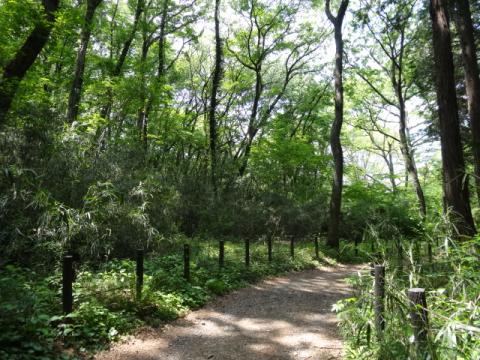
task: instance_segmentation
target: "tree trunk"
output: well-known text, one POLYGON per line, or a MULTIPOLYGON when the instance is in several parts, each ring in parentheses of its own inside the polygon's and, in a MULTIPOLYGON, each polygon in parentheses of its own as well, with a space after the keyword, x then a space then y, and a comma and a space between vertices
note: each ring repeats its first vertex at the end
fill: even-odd
POLYGON ((468 0, 456 0, 456 9, 454 17, 460 38, 465 76, 466 91, 468 99, 468 108, 472 138, 472 149, 474 161, 474 172, 476 184, 476 189, 479 205, 480 203, 480 81, 473 27, 471 13, 468 0))
MULTIPOLYGON (((163 4, 158 41, 158 61, 157 82, 160 89, 163 87, 164 83, 166 68, 166 56, 165 51, 167 18, 168 14, 168 8, 170 0, 164 0, 163 4)), ((148 140, 147 136, 148 132, 148 120, 153 101, 153 94, 150 94, 147 100, 145 94, 143 94, 142 103, 142 108, 140 109, 138 123, 140 136, 143 144, 144 150, 147 151, 148 147, 148 140)), ((144 49, 144 59, 146 60, 148 49, 144 49)))
POLYGON ((141 82, 140 97, 140 101, 141 105, 138 111, 137 126, 139 135, 139 139, 143 146, 145 152, 148 148, 147 137, 147 108, 149 105, 149 101, 146 94, 147 90, 146 77, 146 64, 148 53, 150 46, 149 39, 145 38, 142 45, 142 50, 140 64, 141 82))
POLYGON ((8 63, 4 69, 0 84, 0 127, 4 125, 6 116, 10 108, 19 85, 29 68, 31 67, 48 40, 55 20, 55 12, 59 6, 59 0, 43 0, 42 3, 44 9, 45 21, 40 20, 22 46, 17 52, 12 60, 8 63))
POLYGON ((343 120, 343 109, 344 105, 343 92, 343 47, 342 28, 344 16, 348 5, 349 0, 342 0, 337 17, 333 16, 330 10, 330 1, 326 0, 326 10, 327 16, 334 26, 336 53, 334 77, 335 77, 335 118, 331 128, 330 139, 331 149, 335 167, 334 172, 330 205, 329 228, 328 227, 327 245, 335 248, 339 248, 339 230, 341 211, 344 163, 343 162, 343 154, 340 137, 343 120))
POLYGON ((75 69, 75 73, 69 97, 67 115, 67 121, 70 123, 74 122, 77 118, 83 82, 83 78, 85 66, 85 60, 89 42, 91 34, 93 18, 97 7, 98 7, 102 0, 87 0, 87 7, 85 15, 84 22, 81 33, 81 39, 80 46, 78 50, 75 69))
POLYGON ((388 143, 388 150, 387 155, 385 158, 389 171, 389 179, 392 187, 392 191, 395 193, 397 192, 397 188, 396 181, 395 171, 392 153, 393 152, 391 143, 388 143))
POLYGON ((257 64, 256 71, 256 80, 254 100, 250 117, 248 130, 247 135, 246 144, 239 172, 239 176, 242 177, 245 173, 246 169, 248 165, 249 158, 254 139, 258 131, 258 128, 255 124, 257 117, 260 101, 261 96, 263 92, 263 81, 261 71, 261 66, 257 64))
POLYGON ((411 181, 418 200, 420 216, 424 219, 426 218, 426 206, 425 197, 419 180, 418 173, 411 144, 407 126, 407 120, 406 103, 403 90, 404 90, 404 79, 403 74, 404 68, 403 59, 405 48, 405 30, 404 27, 400 30, 400 49, 398 55, 396 55, 393 49, 390 58, 392 59, 397 58, 397 60, 392 62, 392 74, 391 79, 397 99, 400 113, 399 116, 399 136, 401 153, 404 159, 406 175, 407 174, 411 181))
MULTIPOLYGON (((120 76, 124 64, 137 30, 140 17, 144 9, 144 0, 138 0, 136 8, 134 17, 134 21, 131 32, 126 40, 123 45, 121 53, 119 57, 111 74, 112 78, 116 78, 120 76)), ((107 103, 102 109, 101 113, 101 117, 105 119, 109 118, 111 110, 113 103, 113 95, 110 90, 107 95, 107 103)))
POLYGON ((220 33, 220 24, 219 20, 220 4, 220 0, 215 0, 215 7, 215 64, 212 82, 212 89, 210 102, 209 117, 210 150, 211 162, 211 177, 212 185, 215 195, 217 192, 217 180, 216 176, 217 172, 217 126, 216 117, 217 95, 221 80, 222 66, 222 47, 220 33))
POLYGON ((476 233, 469 201, 468 177, 465 172, 465 165, 459 127, 458 109, 455 90, 454 69, 448 14, 446 7, 445 0, 430 0, 430 14, 432 22, 434 55, 436 76, 437 97, 443 168, 444 192, 446 205, 453 211, 452 220, 456 226, 460 235, 470 236, 476 233))
POLYGON ((424 194, 419 180, 417 168, 415 162, 406 130, 406 116, 405 103, 402 96, 400 94, 399 98, 400 110, 400 126, 399 130, 400 146, 401 152, 403 156, 405 164, 406 171, 408 174, 411 181, 418 200, 420 214, 422 218, 426 218, 426 204, 424 194))

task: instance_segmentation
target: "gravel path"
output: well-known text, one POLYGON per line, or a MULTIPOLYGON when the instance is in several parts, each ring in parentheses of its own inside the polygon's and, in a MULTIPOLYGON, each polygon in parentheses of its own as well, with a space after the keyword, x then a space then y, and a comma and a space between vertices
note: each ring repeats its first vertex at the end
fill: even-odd
POLYGON ((200 310, 192 312, 184 318, 178 320, 157 331, 131 338, 96 356, 96 360, 234 360, 276 359, 280 360, 301 359, 340 359, 342 355, 342 342, 337 327, 337 319, 331 308, 336 301, 348 295, 349 289, 343 279, 358 269, 357 267, 336 266, 314 270, 292 273, 282 277, 272 278, 216 299, 200 310))

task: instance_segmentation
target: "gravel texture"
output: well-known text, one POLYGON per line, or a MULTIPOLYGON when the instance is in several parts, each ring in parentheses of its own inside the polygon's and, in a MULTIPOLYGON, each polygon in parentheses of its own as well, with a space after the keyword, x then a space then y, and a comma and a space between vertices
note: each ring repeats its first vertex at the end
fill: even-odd
POLYGON ((281 277, 271 278, 224 296, 217 298, 203 308, 175 321, 159 330, 146 331, 113 346, 110 350, 97 354, 95 360, 237 360, 276 359, 280 360, 301 359, 342 359, 342 341, 338 330, 336 316, 331 310, 333 304, 338 300, 347 296, 350 290, 344 280, 346 276, 355 272, 359 268, 352 266, 337 266, 307 271, 290 273, 281 277))

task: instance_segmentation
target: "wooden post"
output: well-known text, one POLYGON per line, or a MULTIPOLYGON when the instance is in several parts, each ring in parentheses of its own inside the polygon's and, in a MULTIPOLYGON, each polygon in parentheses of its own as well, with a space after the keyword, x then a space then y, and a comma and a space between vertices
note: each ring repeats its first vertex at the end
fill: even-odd
POLYGON ((272 239, 273 235, 269 235, 267 238, 267 243, 268 257, 268 261, 271 262, 272 262, 273 258, 272 253, 272 239))
POLYGON ((315 253, 315 257, 318 261, 319 257, 319 238, 318 240, 319 236, 317 235, 314 236, 315 253))
POLYGON ((188 244, 184 244, 184 271, 183 275, 185 279, 189 282, 190 282, 190 247, 188 244))
POLYGON ((358 238, 356 235, 354 238, 354 243, 355 249, 354 247, 355 255, 356 256, 358 256, 358 238))
POLYGON ((219 267, 221 270, 224 266, 224 242, 225 241, 221 240, 219 242, 219 267))
POLYGON ((141 300, 142 291, 144 274, 144 253, 143 249, 137 249, 136 254, 136 299, 137 301, 141 300))
POLYGON ((375 295, 374 299, 375 325, 377 333, 377 337, 381 340, 383 332, 385 328, 385 320, 384 315, 385 307, 384 303, 385 293, 385 267, 382 265, 375 265, 374 268, 375 280, 374 289, 375 295))
POLYGON ((375 276, 375 265, 381 262, 381 255, 380 253, 376 253, 374 254, 373 255, 373 260, 370 264, 370 272, 371 276, 375 276))
POLYGON ((414 335, 414 341, 415 351, 419 359, 425 355, 428 333, 428 318, 426 298, 425 293, 425 289, 421 288, 412 288, 408 290, 407 294, 410 304, 410 317, 414 335))
POLYGON ((245 240, 245 263, 246 267, 249 267, 250 265, 250 239, 247 237, 245 240))
POLYGON ((295 254, 294 253, 295 239, 293 235, 291 235, 290 238, 290 254, 292 259, 294 259, 295 254))
POLYGON ((415 241, 414 246, 415 244, 415 254, 418 258, 419 260, 421 257, 421 247, 419 245, 419 241, 415 241))
POLYGON ((404 256, 403 251, 403 247, 401 239, 400 238, 397 242, 397 263, 398 267, 402 272, 403 266, 403 260, 404 256))
POLYGON ((70 254, 63 257, 63 274, 62 272, 63 277, 62 290, 63 306, 63 310, 64 314, 68 314, 72 312, 73 308, 73 258, 70 254))

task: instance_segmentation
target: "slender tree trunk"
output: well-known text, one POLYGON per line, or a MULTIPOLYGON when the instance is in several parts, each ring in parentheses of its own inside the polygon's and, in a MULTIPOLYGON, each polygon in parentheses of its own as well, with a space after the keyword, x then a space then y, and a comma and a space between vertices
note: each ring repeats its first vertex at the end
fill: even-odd
POLYGON ((399 121, 399 136, 401 153, 404 159, 405 166, 405 170, 412 184, 418 200, 420 216, 424 219, 426 216, 426 203, 425 198, 421 184, 419 180, 418 173, 411 144, 407 126, 407 121, 406 102, 404 96, 404 81, 403 72, 404 70, 403 59, 405 47, 405 27, 402 27, 400 31, 400 49, 397 56, 392 48, 391 59, 397 58, 397 61, 392 61, 392 74, 391 79, 397 99, 400 112, 399 121))
MULTIPOLYGON (((166 29, 168 12, 168 8, 170 0, 164 0, 163 3, 158 42, 158 59, 157 82, 160 90, 165 83, 166 61, 165 47, 166 39, 166 29)), ((147 100, 145 96, 142 100, 142 108, 140 109, 138 122, 141 139, 143 143, 144 150, 147 151, 148 147, 148 140, 147 136, 148 132, 149 115, 152 108, 153 100, 153 94, 150 94, 147 100)), ((145 52, 145 60, 147 54, 145 52)))
POLYGON ((164 0, 162 12, 162 16, 160 26, 160 32, 158 42, 158 59, 159 61, 158 66, 157 77, 160 82, 163 86, 163 79, 165 74, 166 60, 166 55, 165 51, 166 43, 166 26, 167 22, 168 8, 169 0, 164 0))
POLYGON ((476 185, 476 189, 479 205, 480 203, 480 80, 472 19, 468 0, 455 0, 456 8, 454 17, 460 38, 465 76, 466 91, 468 99, 468 109, 470 120, 470 124, 472 136, 472 149, 474 161, 474 172, 476 185))
MULTIPOLYGON (((129 36, 123 45, 121 53, 111 74, 112 81, 120 76, 129 51, 137 30, 141 14, 144 10, 145 0, 137 0, 137 4, 134 17, 134 22, 129 36)), ((112 127, 108 126, 105 128, 98 127, 95 135, 96 143, 101 150, 105 149, 107 141, 106 141, 112 127)), ((113 93, 111 88, 108 88, 106 95, 106 102, 100 112, 101 118, 109 120, 113 104, 113 93)))
POLYGON ((442 156, 445 200, 447 207, 453 211, 452 219, 461 235, 471 236, 476 232, 471 211, 469 199, 468 177, 465 172, 465 165, 459 127, 458 109, 455 90, 454 69, 448 14, 445 0, 430 0, 430 13, 432 22, 434 55, 435 61, 437 96, 438 107, 442 156))
POLYGON ((246 143, 244 153, 242 159, 241 165, 239 171, 239 176, 242 177, 245 173, 248 163, 254 139, 258 131, 258 129, 255 123, 257 116, 260 103, 260 99, 263 92, 263 81, 261 73, 261 66, 257 64, 256 71, 256 80, 254 100, 250 117, 246 143))
POLYGON ((141 83, 140 96, 140 101, 141 105, 138 111, 137 125, 139 136, 139 140, 141 141, 145 151, 146 151, 148 145, 146 136, 147 132, 147 108, 148 104, 146 92, 147 92, 146 75, 146 64, 149 48, 150 48, 149 41, 144 34, 144 40, 142 46, 142 50, 140 62, 141 83))
MULTIPOLYGON (((121 53, 115 65, 111 74, 112 78, 116 78, 120 76, 129 51, 137 30, 140 17, 144 9, 144 0, 137 0, 137 4, 134 17, 134 21, 131 32, 126 40, 123 45, 121 53)), ((113 95, 110 90, 107 95, 107 102, 104 106, 101 111, 101 117, 105 119, 109 117, 113 103, 113 95)))
POLYGON ((339 248, 339 227, 340 223, 344 167, 343 156, 343 152, 340 138, 343 121, 344 95, 343 94, 343 45, 342 28, 344 16, 349 2, 349 0, 342 0, 337 16, 333 16, 330 10, 330 1, 326 0, 326 10, 327 16, 334 26, 336 53, 334 77, 335 77, 335 119, 332 125, 330 136, 330 141, 332 153, 334 161, 334 172, 330 205, 329 228, 328 227, 327 245, 335 248, 339 248))
POLYGON ((389 174, 389 180, 391 184, 393 194, 397 192, 397 187, 396 180, 395 171, 392 153, 392 144, 388 142, 388 148, 386 151, 382 151, 382 157, 384 160, 388 168, 389 174))
POLYGON ((81 40, 76 59, 75 73, 69 97, 67 115, 67 120, 70 124, 75 121, 78 114, 83 82, 83 78, 85 67, 85 60, 89 42, 91 34, 93 18, 97 7, 98 7, 102 0, 87 0, 87 7, 85 15, 84 22, 81 33, 81 40))
POLYGON ((44 10, 45 20, 39 21, 25 41, 23 45, 17 52, 12 60, 4 68, 2 77, 0 81, 0 127, 4 125, 6 116, 10 108, 19 85, 28 70, 32 65, 47 42, 54 24, 55 18, 55 13, 59 6, 59 0, 43 0, 42 3, 44 10))
POLYGON ((402 97, 400 95, 400 125, 399 130, 400 146, 401 152, 403 156, 406 170, 412 183, 414 190, 416 194, 419 206, 419 211, 422 218, 426 218, 426 205, 425 198, 422 187, 419 180, 417 168, 415 162, 406 130, 406 117, 405 104, 402 97))
POLYGON ((215 0, 215 64, 212 82, 212 89, 210 102, 209 117, 210 150, 211 164, 211 180, 213 189, 215 194, 217 193, 217 124, 216 117, 217 95, 221 81, 222 67, 222 46, 220 34, 220 22, 219 18, 220 6, 220 0, 215 0))

